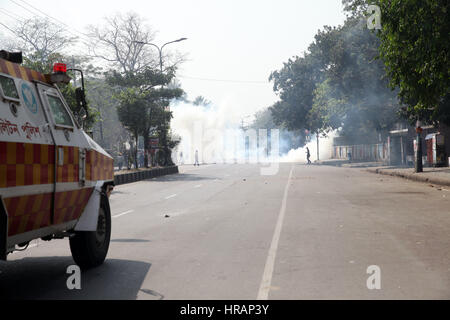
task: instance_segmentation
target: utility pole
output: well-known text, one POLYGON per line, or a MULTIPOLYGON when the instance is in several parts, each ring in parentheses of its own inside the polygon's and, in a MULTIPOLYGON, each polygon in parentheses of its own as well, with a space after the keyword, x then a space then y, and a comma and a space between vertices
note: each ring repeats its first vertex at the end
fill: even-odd
POLYGON ((316 138, 317 142, 317 161, 321 160, 319 158, 319 131, 318 129, 316 136, 317 140, 316 138))
POLYGON ((249 154, 248 150, 250 141, 249 143, 248 137, 245 136, 245 134, 248 128, 243 120, 251 116, 248 115, 241 118, 241 127, 242 133, 244 137, 244 158, 246 162, 248 162, 249 154))
POLYGON ((421 122, 418 120, 416 124, 416 134, 417 132, 416 141, 416 148, 417 148, 416 152, 415 171, 417 173, 423 172, 422 153, 421 132, 422 134, 423 129, 421 127, 421 122))
MULTIPOLYGON (((75 73, 73 74, 74 78, 74 85, 75 89, 77 86, 76 75, 75 73)), ((72 69, 75 69, 75 61, 73 55, 72 58, 72 69)))

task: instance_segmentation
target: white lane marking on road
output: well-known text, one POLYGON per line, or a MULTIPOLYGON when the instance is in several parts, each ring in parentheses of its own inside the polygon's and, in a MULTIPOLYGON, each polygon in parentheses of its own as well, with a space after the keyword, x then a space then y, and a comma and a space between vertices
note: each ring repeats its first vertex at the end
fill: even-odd
POLYGON ((199 185, 194 186, 194 188, 198 188, 202 186, 202 184, 197 184, 199 185))
POLYGON ((135 210, 129 210, 127 211, 126 211, 122 213, 112 216, 112 218, 116 218, 130 213, 134 211, 135 210))
POLYGON ((177 196, 177 194, 173 194, 171 195, 170 195, 164 198, 166 199, 166 200, 177 196))
POLYGON ((276 255, 280 236, 284 218, 285 214, 288 192, 294 166, 292 166, 287 181, 285 188, 281 206, 277 221, 272 240, 271 244, 267 258, 263 275, 258 294, 257 300, 267 300, 269 294, 273 272, 276 255))

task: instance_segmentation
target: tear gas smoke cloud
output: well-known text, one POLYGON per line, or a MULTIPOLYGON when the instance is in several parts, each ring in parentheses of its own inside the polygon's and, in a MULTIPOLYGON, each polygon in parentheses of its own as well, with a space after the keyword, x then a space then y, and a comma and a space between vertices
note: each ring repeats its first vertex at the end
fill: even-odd
MULTIPOLYGON (((281 140, 278 129, 270 130, 262 128, 256 130, 250 129, 244 132, 241 128, 241 120, 245 114, 243 110, 230 107, 225 103, 213 106, 196 106, 189 103, 182 102, 172 106, 173 116, 171 126, 173 133, 181 137, 181 143, 174 149, 173 158, 174 163, 191 164, 195 162, 195 151, 198 150, 198 159, 200 163, 263 163, 294 162, 306 162, 306 148, 291 149, 287 154, 279 156, 279 146, 284 146, 289 142, 281 140), (247 138, 247 148, 244 144, 247 138)), ((320 138, 320 153, 321 159, 329 158, 332 138, 320 138)), ((312 141, 307 144, 311 153, 311 159, 316 158, 316 141, 314 135, 312 141)))
MULTIPOLYGON (((307 162, 306 153, 306 147, 308 147, 311 155, 310 159, 313 163, 317 158, 317 140, 316 135, 313 135, 310 142, 309 142, 303 147, 295 149, 291 149, 288 153, 281 156, 280 158, 280 162, 307 162)), ((320 160, 325 160, 331 158, 331 149, 332 151, 333 138, 337 136, 337 131, 332 131, 325 137, 319 136, 319 154, 320 160)))

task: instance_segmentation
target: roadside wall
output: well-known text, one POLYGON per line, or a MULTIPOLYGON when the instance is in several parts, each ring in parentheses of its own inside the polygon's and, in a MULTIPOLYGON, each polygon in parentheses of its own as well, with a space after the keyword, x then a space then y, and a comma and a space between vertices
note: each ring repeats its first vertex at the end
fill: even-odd
POLYGON ((388 161, 389 154, 388 153, 388 143, 381 143, 379 144, 360 145, 342 146, 332 146, 332 159, 348 159, 348 154, 351 153, 351 161, 372 161, 381 162, 388 161))
POLYGON ((142 170, 134 172, 119 174, 114 174, 114 181, 115 185, 119 185, 129 183, 161 176, 170 174, 174 174, 178 173, 178 166, 171 166, 169 167, 157 168, 145 170, 142 170))

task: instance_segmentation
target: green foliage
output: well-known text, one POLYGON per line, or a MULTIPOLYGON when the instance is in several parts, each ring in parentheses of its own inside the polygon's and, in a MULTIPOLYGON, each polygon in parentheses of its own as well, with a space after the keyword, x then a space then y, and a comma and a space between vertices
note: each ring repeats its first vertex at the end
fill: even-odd
POLYGON ((318 129, 316 128, 311 128, 311 124, 307 122, 307 115, 312 106, 315 88, 317 84, 321 82, 323 78, 323 74, 317 66, 317 59, 311 54, 305 54, 305 57, 296 57, 295 60, 289 59, 287 63, 284 63, 284 67, 279 71, 275 71, 271 73, 269 80, 274 82, 274 91, 279 95, 281 100, 273 105, 270 109, 273 115, 276 124, 281 124, 285 127, 290 130, 305 128, 318 129))
POLYGON ((450 2, 445 0, 379 0, 375 2, 380 6, 382 14, 382 30, 377 34, 381 40, 380 55, 385 64, 391 80, 391 88, 399 87, 399 95, 408 106, 404 113, 413 121, 419 118, 424 121, 443 121, 449 123, 450 113, 449 97, 450 91, 450 59, 449 55, 450 49, 449 35, 450 31, 450 2))
POLYGON ((250 128, 257 130, 263 129, 267 130, 267 131, 270 136, 270 129, 279 129, 280 145, 280 152, 285 153, 293 148, 297 148, 302 146, 305 142, 305 136, 304 131, 298 130, 289 131, 281 125, 277 125, 274 120, 271 110, 268 108, 259 111, 255 114, 255 118, 250 128))
POLYGON ((117 155, 124 152, 124 143, 130 140, 128 132, 121 124, 118 118, 117 110, 118 102, 113 96, 115 92, 113 88, 107 83, 105 79, 93 72, 89 66, 84 66, 85 76, 88 75, 85 79, 86 93, 86 98, 91 112, 96 112, 98 115, 98 119, 93 126, 93 132, 95 140, 111 154, 117 155), (90 75, 95 75, 95 77, 89 76, 90 75))
POLYGON ((25 54, 23 58, 23 66, 42 73, 47 74, 52 72, 53 64, 57 62, 60 62, 64 60, 64 56, 59 53, 53 53, 46 57, 42 57, 42 55, 36 52, 30 52, 32 53, 25 54))
POLYGON ((258 113, 255 114, 255 118, 251 126, 254 129, 266 129, 268 130, 271 129, 280 127, 276 125, 272 115, 272 113, 269 108, 256 112, 258 113))
POLYGON ((76 100, 75 91, 76 88, 70 83, 66 85, 64 84, 59 84, 58 86, 74 116, 78 124, 83 125, 84 130, 90 130, 94 124, 99 119, 99 115, 98 111, 90 107, 88 98, 87 100, 88 110, 87 116, 84 109, 79 107, 76 100))
POLYGON ((345 116, 347 112, 347 101, 341 95, 337 93, 335 88, 330 83, 330 79, 328 79, 318 85, 314 93, 313 107, 308 114, 308 121, 314 123, 316 127, 320 128, 325 132, 332 128, 336 129, 342 126, 342 120, 345 116))
POLYGON ((117 108, 119 119, 126 129, 130 130, 132 133, 137 135, 142 128, 145 124, 146 114, 145 102, 141 94, 134 88, 126 88, 119 93, 116 97, 120 102, 117 108))
POLYGON ((198 106, 203 106, 207 107, 211 105, 211 101, 207 100, 205 97, 201 96, 197 96, 192 102, 193 105, 198 106))
POLYGON ((345 11, 354 15, 354 16, 358 16, 362 14, 367 9, 368 5, 373 3, 373 1, 363 0, 342 0, 342 3, 344 7, 344 11, 345 11))
POLYGON ((374 132, 387 131, 398 118, 395 113, 400 109, 395 94, 389 90, 382 62, 376 59, 380 42, 376 36, 367 29, 365 20, 357 16, 348 18, 343 26, 335 27, 326 27, 315 36, 315 41, 310 46, 307 53, 302 57, 296 57, 295 61, 289 60, 280 71, 273 72, 270 79, 274 81, 274 89, 280 96, 280 100, 271 107, 275 122, 283 125, 289 129, 307 129, 314 132, 319 131, 325 133, 332 129, 341 128, 341 135, 349 135, 370 136, 374 132))
POLYGON ((359 17, 350 17, 342 27, 334 28, 326 28, 324 32, 320 32, 315 36, 316 42, 309 48, 314 52, 319 52, 319 58, 321 62, 321 68, 325 71, 327 80, 319 90, 315 92, 315 108, 309 116, 319 122, 317 126, 329 126, 334 129, 342 128, 341 135, 369 135, 373 132, 380 132, 388 130, 398 119, 397 114, 399 107, 395 94, 389 90, 382 62, 376 59, 380 42, 376 36, 366 28, 366 20, 359 17), (313 111, 317 111, 320 113, 315 115, 313 111))
MULTIPOLYGON (((144 140, 144 149, 148 150, 150 146, 150 137, 153 136, 159 137, 160 144, 166 154, 170 154, 170 144, 167 138, 168 134, 170 120, 173 114, 165 109, 169 106, 171 100, 182 97, 184 92, 181 88, 168 86, 171 82, 175 75, 175 69, 168 69, 166 73, 162 73, 158 70, 147 67, 140 72, 129 72, 122 74, 113 71, 108 77, 108 84, 121 88, 116 97, 119 103, 118 111, 119 119, 126 129, 130 131, 137 141, 139 135, 143 136, 144 140)), ((148 164, 148 160, 145 156, 145 163, 148 164)))

